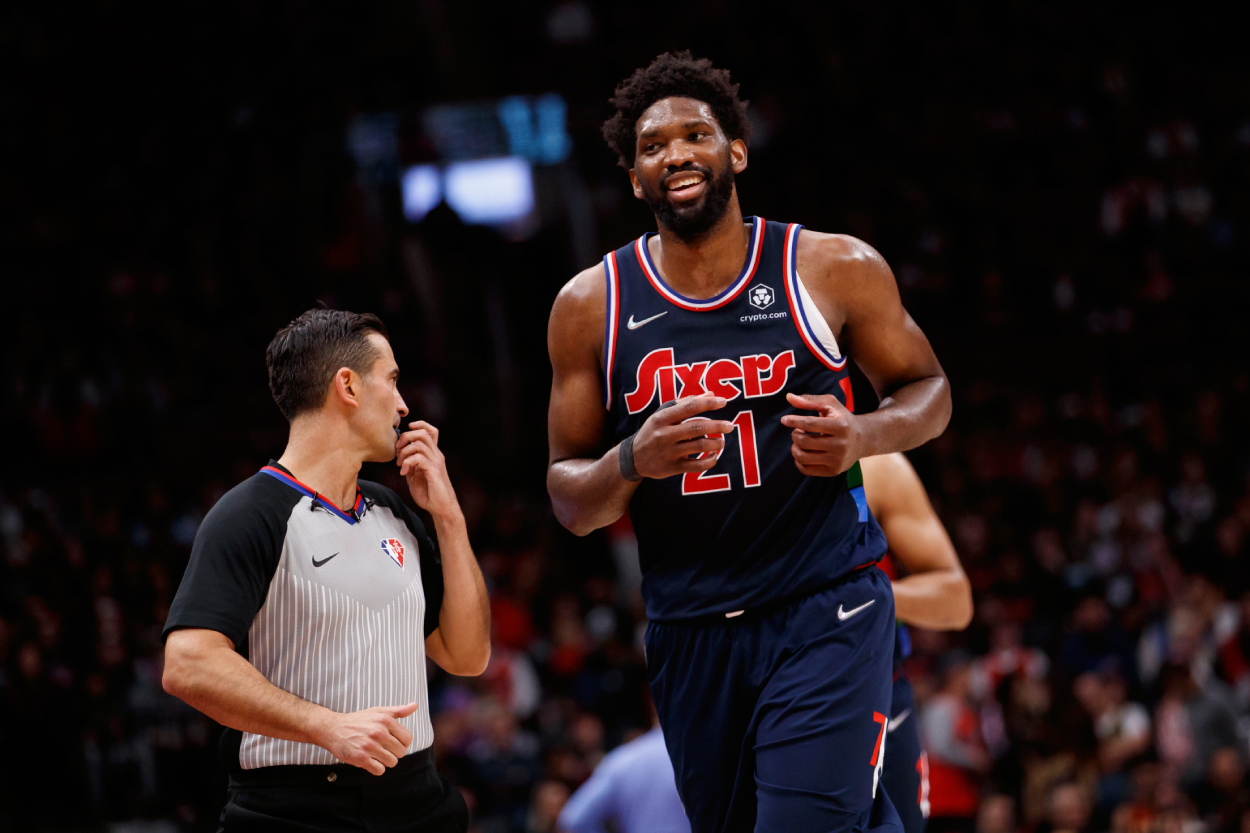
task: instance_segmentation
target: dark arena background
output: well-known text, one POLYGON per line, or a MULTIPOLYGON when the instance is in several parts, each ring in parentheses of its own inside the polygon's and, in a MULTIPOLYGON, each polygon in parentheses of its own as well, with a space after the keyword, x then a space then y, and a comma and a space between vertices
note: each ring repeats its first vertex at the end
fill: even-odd
MULTIPOLYGON (((910 454, 973 582, 977 614, 965 633, 916 633, 910 673, 922 712, 938 703, 958 716, 955 737, 929 757, 972 794, 933 791, 931 829, 1008 833, 1233 833, 1250 830, 1247 729, 1250 700, 1250 68, 1241 25, 1190 5, 1094 4, 702 3, 640 6, 593 1, 119 4, 12 3, 0 11, 0 437, 0 830, 214 831, 226 790, 213 723, 161 690, 161 630, 199 522, 222 493, 282 451, 286 426, 267 390, 263 349, 276 330, 314 304, 378 313, 390 327, 408 404, 438 426, 493 601, 494 659, 482 678, 430 677, 438 767, 465 792, 478 833, 542 833, 603 755, 648 726, 637 553, 627 524, 578 540, 555 523, 545 489, 548 310, 566 279, 654 225, 599 135, 614 84, 663 50, 688 48, 731 69, 751 107, 750 169, 738 178, 744 212, 863 237, 891 262, 906 305, 930 338, 952 382, 955 415, 945 435, 910 454)), ((398 487, 393 466, 365 474, 398 487)))

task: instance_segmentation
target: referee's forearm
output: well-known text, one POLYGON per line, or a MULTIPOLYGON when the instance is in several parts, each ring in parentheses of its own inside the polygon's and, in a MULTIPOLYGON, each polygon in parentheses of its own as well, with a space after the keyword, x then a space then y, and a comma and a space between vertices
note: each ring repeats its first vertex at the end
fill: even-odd
POLYGON ((484 671, 490 659, 490 613, 489 600, 483 577, 470 544, 463 516, 458 512, 433 518, 440 546, 444 584, 444 595, 439 614, 439 631, 451 667, 445 669, 460 676, 474 676, 484 671))
POLYGON ((224 637, 212 631, 187 630, 171 632, 166 647, 166 666, 162 681, 165 690, 223 725, 240 731, 304 743, 321 744, 322 724, 333 714, 330 710, 295 696, 273 685, 249 662, 235 651, 224 637))

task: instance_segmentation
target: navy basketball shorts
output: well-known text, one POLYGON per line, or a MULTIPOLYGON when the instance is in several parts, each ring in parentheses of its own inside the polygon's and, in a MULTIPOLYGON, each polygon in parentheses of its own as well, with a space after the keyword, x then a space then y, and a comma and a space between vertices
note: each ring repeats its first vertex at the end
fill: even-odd
POLYGON ((904 833, 924 833, 929 809, 927 759, 921 745, 913 691, 908 678, 901 673, 894 682, 891 715, 887 728, 887 736, 890 752, 885 761, 881 781, 900 816, 904 833))
POLYGON ((468 809, 458 788, 439 776, 434 767, 429 749, 409 754, 380 777, 346 764, 330 766, 273 766, 231 775, 226 804, 221 815, 218 833, 310 833, 352 831, 377 833, 464 833, 468 826, 468 809))
POLYGON ((676 776, 678 791, 695 833, 758 831, 762 833, 803 833, 807 831, 873 831, 901 833, 901 821, 879 782, 885 757, 891 698, 895 606, 888 578, 879 569, 862 569, 836 585, 776 609, 709 624, 652 623, 645 634, 650 686, 676 776))

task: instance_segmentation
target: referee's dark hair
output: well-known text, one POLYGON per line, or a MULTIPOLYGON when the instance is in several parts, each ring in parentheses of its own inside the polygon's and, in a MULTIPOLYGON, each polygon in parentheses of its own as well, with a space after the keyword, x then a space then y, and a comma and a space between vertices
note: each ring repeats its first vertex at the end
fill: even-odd
POLYGON ((368 341, 368 334, 375 332, 390 340, 385 324, 375 315, 318 308, 306 311, 277 333, 268 346, 266 356, 270 390, 281 413, 289 422, 302 413, 320 407, 335 373, 343 366, 363 375, 375 360, 377 352, 368 341))

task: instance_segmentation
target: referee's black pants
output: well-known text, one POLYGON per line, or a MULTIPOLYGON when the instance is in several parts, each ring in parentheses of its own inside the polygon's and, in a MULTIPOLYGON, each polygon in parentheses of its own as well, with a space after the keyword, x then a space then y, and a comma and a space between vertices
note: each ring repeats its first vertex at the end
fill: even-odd
POLYGON ((231 774, 227 801, 220 819, 219 833, 248 833, 264 831, 278 833, 310 833, 358 831, 369 833, 465 833, 468 825, 468 810, 459 790, 437 774, 429 749, 409 754, 381 777, 345 764, 330 766, 277 766, 231 774))

